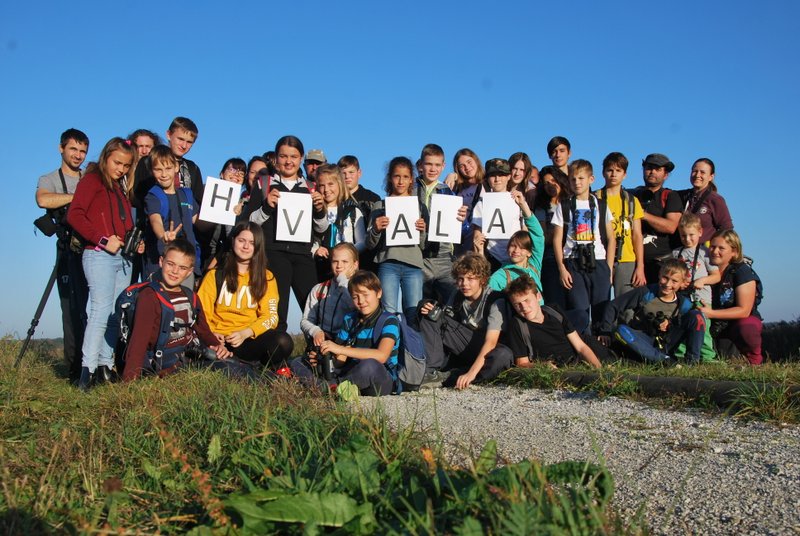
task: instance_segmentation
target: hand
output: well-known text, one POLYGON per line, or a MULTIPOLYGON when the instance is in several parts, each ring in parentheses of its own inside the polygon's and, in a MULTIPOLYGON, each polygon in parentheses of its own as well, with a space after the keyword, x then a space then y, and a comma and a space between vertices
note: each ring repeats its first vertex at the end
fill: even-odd
POLYGON ((485 237, 481 231, 476 229, 473 233, 473 250, 478 253, 482 254, 483 253, 486 240, 485 237))
POLYGON ((448 174, 443 182, 450 188, 453 189, 458 181, 458 176, 456 173, 452 172, 448 174))
POLYGON ((253 335, 252 329, 246 327, 246 329, 234 332, 225 337, 225 341, 231 346, 235 348, 241 345, 244 341, 246 339, 253 335))
POLYGON ((703 289, 705 285, 701 282, 698 280, 697 280, 692 283, 693 288, 697 290, 701 290, 703 289))
POLYGON ((527 205, 527 202, 523 193, 519 190, 516 189, 511 192, 512 197, 519 207, 522 208, 523 205, 527 205))
POLYGON ((704 314, 707 318, 711 318, 710 314, 713 310, 713 308, 703 304, 703 306, 699 307, 697 310, 704 314))
POLYGON ((315 211, 319 212, 325 209, 325 202, 323 197, 321 193, 317 191, 315 191, 311 194, 312 202, 315 211))
POLYGON ((234 208, 233 211, 236 216, 241 215, 243 208, 244 201, 240 201, 234 208))
POLYGON ((475 379, 475 374, 470 374, 472 373, 468 372, 467 373, 460 375, 457 380, 455 385, 456 389, 462 390, 467 388, 475 379))
POLYGON ((426 226, 425 222, 423 218, 420 218, 416 220, 415 225, 416 229, 421 232, 423 232, 426 230, 426 226))
POLYGON ((317 364, 317 352, 312 350, 308 351, 306 355, 306 359, 308 363, 311 367, 315 367, 317 364))
POLYGON ((633 274, 632 278, 631 283, 633 287, 639 287, 644 286, 647 284, 644 272, 644 268, 642 265, 640 268, 636 268, 633 274))
POLYGON ((113 235, 108 237, 106 245, 105 250, 113 255, 117 253, 121 248, 124 244, 121 238, 117 235, 113 235))
POLYGON ((607 335, 599 335, 601 336, 597 336, 597 340, 605 347, 609 347, 611 343, 611 337, 607 335))
POLYGON ((569 271, 563 264, 560 268, 560 280, 563 287, 568 290, 572 288, 573 284, 572 276, 569 271))
POLYGON ((462 223, 466 220, 468 212, 468 208, 466 205, 462 205, 458 210, 457 215, 457 220, 462 223))
POLYGON ((390 222, 389 218, 386 216, 380 216, 375 219, 374 227, 377 231, 381 231, 385 230, 388 226, 390 222))
POLYGON ((182 223, 179 224, 178 227, 173 229, 174 222, 170 222, 170 229, 165 231, 162 239, 164 243, 168 243, 175 240, 178 236, 178 234, 182 228, 182 223))
POLYGON ((433 308, 434 308, 435 304, 434 302, 428 301, 421 306, 419 310, 419 314, 424 315, 428 315, 433 308))
POLYGON ((320 246, 315 252, 315 256, 322 258, 329 258, 329 251, 327 248, 320 246))
POLYGON ((278 200, 280 196, 280 191, 274 188, 270 190, 270 192, 267 198, 267 203, 271 208, 275 208, 277 204, 278 200))
POLYGON ((233 355, 232 352, 227 349, 224 344, 222 344, 215 346, 211 346, 210 348, 215 351, 216 355, 218 359, 225 359, 229 358, 233 355))
POLYGON ((319 347, 322 354, 332 353, 336 355, 342 354, 344 349, 345 348, 337 344, 333 341, 329 340, 325 340, 320 343, 319 347))
POLYGON ((668 331, 670 322, 669 319, 666 319, 660 323, 658 327, 659 331, 663 332, 667 332, 668 331))
POLYGON ((324 340, 325 342, 325 335, 324 331, 320 331, 314 335, 312 339, 314 347, 315 346, 320 346, 320 345, 324 340))
POLYGON ((213 333, 214 337, 216 338, 219 343, 219 344, 224 345, 225 341, 225 337, 221 334, 217 333, 213 333))

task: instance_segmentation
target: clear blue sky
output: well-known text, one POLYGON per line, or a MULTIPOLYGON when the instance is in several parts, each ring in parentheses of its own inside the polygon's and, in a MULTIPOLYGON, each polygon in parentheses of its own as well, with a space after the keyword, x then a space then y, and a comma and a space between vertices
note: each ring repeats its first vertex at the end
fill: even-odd
MULTIPOLYGON (((795 180, 799 117, 800 2, 788 1, 745 2, 735 1, 667 3, 629 2, 317 2, 166 2, 162 3, 18 2, 4 6, 0 27, 0 172, 5 190, 2 229, 4 293, 0 305, 0 333, 25 334, 54 261, 54 240, 33 234, 32 220, 42 213, 33 201, 37 178, 59 166, 58 137, 68 126, 84 130, 91 139, 89 159, 94 159, 107 139, 144 127, 163 133, 175 115, 189 116, 199 125, 200 137, 189 155, 206 175, 216 176, 228 156, 250 157, 272 148, 281 134, 297 134, 308 148, 322 148, 331 160, 349 152, 361 158, 365 185, 378 191, 386 162, 398 154, 416 158, 425 142, 439 143, 450 157, 460 147, 471 147, 484 160, 525 150, 538 166, 546 163, 545 145, 554 134, 570 138, 575 158, 587 158, 598 167, 608 151, 623 151, 632 163, 625 186, 641 184, 640 160, 649 152, 665 152, 677 165, 666 186, 686 189, 691 162, 706 155, 717 163, 716 180, 764 284, 766 297, 761 309, 767 320, 794 319, 798 314, 796 283, 791 279, 800 266, 791 220, 798 196, 793 188, 781 196, 783 185, 795 180)), ((60 337, 60 311, 54 294, 36 336, 60 337)), ((289 324, 296 326, 299 313, 293 305, 289 324)))

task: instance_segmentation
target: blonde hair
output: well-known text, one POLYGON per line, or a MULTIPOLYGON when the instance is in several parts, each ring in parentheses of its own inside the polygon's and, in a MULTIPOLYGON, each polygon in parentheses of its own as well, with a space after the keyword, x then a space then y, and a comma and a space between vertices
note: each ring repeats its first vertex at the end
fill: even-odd
POLYGON ((693 227, 702 230, 702 223, 700 219, 696 214, 692 213, 686 213, 681 216, 679 223, 679 228, 683 229, 693 227))
POLYGON ((726 242, 736 253, 730 263, 741 263, 744 259, 741 240, 738 234, 733 230, 721 230, 714 233, 711 238, 712 242, 717 237, 724 239, 726 242))

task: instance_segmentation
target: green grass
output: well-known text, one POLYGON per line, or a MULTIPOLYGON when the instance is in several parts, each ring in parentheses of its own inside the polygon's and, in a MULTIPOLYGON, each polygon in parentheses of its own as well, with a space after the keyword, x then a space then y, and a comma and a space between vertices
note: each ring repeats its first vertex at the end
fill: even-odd
POLYGON ((537 533, 592 534, 643 533, 646 528, 619 519, 611 506, 613 479, 602 467, 577 461, 544 466, 534 461, 500 465, 493 442, 486 445, 481 455, 465 467, 454 467, 437 457, 436 450, 410 432, 392 431, 380 416, 367 417, 325 396, 310 396, 293 383, 281 381, 268 387, 233 382, 214 372, 189 371, 166 379, 102 386, 82 394, 55 373, 59 368, 47 347, 33 347, 17 371, 11 366, 20 343, 5 338, 0 344, 0 533, 74 533, 249 534, 334 532, 344 534, 526 534, 537 533))

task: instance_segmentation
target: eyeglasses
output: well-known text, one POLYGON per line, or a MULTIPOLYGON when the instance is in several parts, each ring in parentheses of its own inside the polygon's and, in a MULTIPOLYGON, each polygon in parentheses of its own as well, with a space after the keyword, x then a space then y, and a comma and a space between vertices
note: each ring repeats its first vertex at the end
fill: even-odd
POLYGON ((235 176, 245 177, 244 176, 246 171, 242 170, 238 170, 234 168, 229 166, 226 171, 227 172, 235 176))

